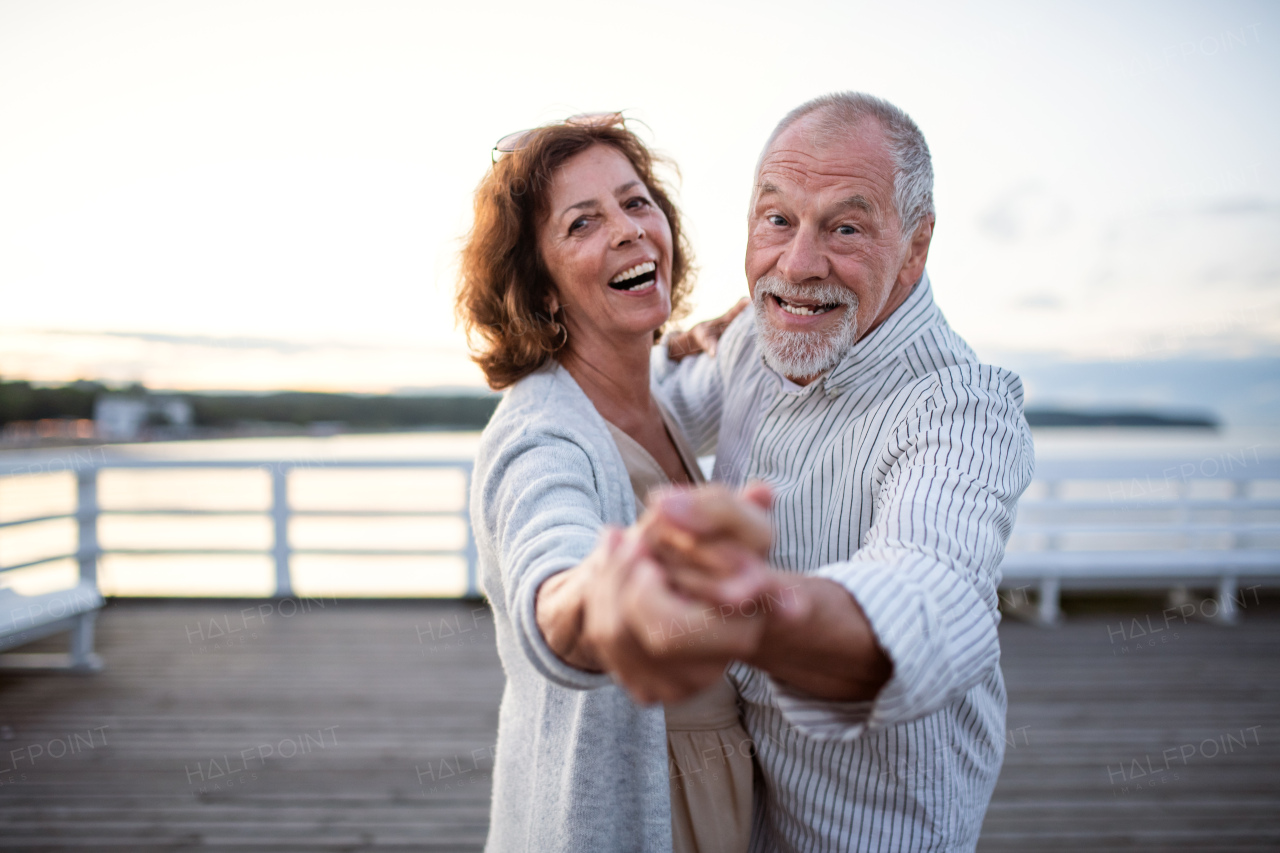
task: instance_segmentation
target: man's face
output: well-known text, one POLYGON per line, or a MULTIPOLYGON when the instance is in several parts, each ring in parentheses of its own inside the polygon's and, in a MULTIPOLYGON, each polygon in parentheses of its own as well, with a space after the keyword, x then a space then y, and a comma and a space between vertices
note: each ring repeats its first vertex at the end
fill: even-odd
POLYGON ((909 244, 904 242, 893 198, 893 161, 878 122, 867 118, 854 132, 827 139, 814 134, 814 116, 808 116, 784 130, 763 159, 750 215, 746 270, 757 313, 757 327, 767 360, 773 368, 803 385, 835 365, 854 342, 887 318, 905 299, 922 272, 932 226, 926 223, 909 244))

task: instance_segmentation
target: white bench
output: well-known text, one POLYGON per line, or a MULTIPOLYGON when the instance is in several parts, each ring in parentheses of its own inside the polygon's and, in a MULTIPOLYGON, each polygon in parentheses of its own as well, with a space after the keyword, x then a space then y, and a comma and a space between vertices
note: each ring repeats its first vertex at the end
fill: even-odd
POLYGON ((76 587, 27 597, 9 589, 0 589, 0 653, 0 670, 63 669, 77 671, 99 671, 102 667, 101 659, 93 652, 94 621, 104 602, 93 581, 81 581, 76 587), (71 631, 70 649, 67 654, 43 653, 9 653, 11 649, 41 638, 65 631, 71 631))
POLYGON ((94 672, 102 669, 102 661, 94 652, 94 627, 97 614, 105 602, 97 587, 97 560, 98 554, 96 470, 91 467, 77 469, 78 508, 75 514, 22 519, 3 523, 0 527, 11 527, 65 518, 75 518, 78 526, 78 545, 76 554, 48 557, 12 566, 0 566, 0 572, 17 570, 72 557, 79 562, 79 576, 76 584, 69 588, 36 595, 23 595, 10 588, 0 588, 0 670, 67 670, 75 672, 94 672), (68 653, 13 653, 9 650, 35 640, 70 630, 70 647, 68 653))
POLYGON ((1280 579, 1280 493, 1265 495, 1262 481, 1280 481, 1280 461, 1258 456, 1256 450, 1239 449, 1199 458, 1149 461, 1128 459, 1048 460, 1037 463, 1036 482, 1021 502, 1009 549, 1002 564, 1002 591, 1039 590, 1032 617, 1042 624, 1054 624, 1061 618, 1060 591, 1207 589, 1214 594, 1212 610, 1199 606, 1200 614, 1229 625, 1248 602, 1241 588, 1274 584, 1280 579))

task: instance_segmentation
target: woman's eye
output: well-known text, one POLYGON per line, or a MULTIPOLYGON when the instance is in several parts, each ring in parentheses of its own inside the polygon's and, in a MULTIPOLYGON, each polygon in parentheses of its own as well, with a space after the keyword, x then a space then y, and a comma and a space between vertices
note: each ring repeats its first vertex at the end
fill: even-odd
POLYGON ((586 226, 588 221, 586 217, 580 217, 571 223, 568 230, 570 234, 586 226))
POLYGON ((637 209, 648 206, 650 203, 648 199, 641 197, 632 198, 628 203, 628 207, 632 209, 637 209))

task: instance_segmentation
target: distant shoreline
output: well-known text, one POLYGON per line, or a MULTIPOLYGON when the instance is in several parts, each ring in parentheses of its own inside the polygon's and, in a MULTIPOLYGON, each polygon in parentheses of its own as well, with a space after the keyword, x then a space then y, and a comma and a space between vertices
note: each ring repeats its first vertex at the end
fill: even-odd
POLYGON ((1127 428, 1169 428, 1217 430, 1223 425, 1213 415, 1178 415, 1144 411, 1111 411, 1105 412, 1042 408, 1028 408, 1025 413, 1028 424, 1033 427, 1127 428))
MULTIPOLYGON (((480 433, 484 424, 431 424, 415 426, 357 427, 322 422, 303 426, 289 423, 260 423, 234 428, 200 428, 180 434, 161 431, 156 434, 131 440, 53 438, 22 442, 0 441, 0 453, 75 447, 143 447, 158 443, 194 444, 209 441, 304 438, 319 439, 341 436, 365 436, 452 433, 480 433)), ((1209 419, 1169 417, 1144 413, 1086 413, 1058 410, 1031 410, 1026 412, 1028 423, 1034 430, 1080 430, 1082 434, 1118 429, 1123 432, 1153 430, 1172 435, 1183 433, 1219 433, 1223 426, 1209 419)))
MULTIPOLYGON (((501 399, 501 394, 458 392, 409 396, 307 392, 233 393, 154 392, 138 385, 116 390, 95 382, 79 382, 59 387, 40 387, 24 381, 0 382, 0 449, 11 449, 277 437, 323 437, 336 435, 434 431, 478 431, 484 428, 501 399), (133 421, 123 430, 118 423, 120 411, 133 411, 133 421)), ((1224 426, 1217 415, 1206 411, 1123 407, 1111 409, 1049 405, 1028 407, 1025 412, 1029 425, 1038 428, 1219 430, 1224 426)))

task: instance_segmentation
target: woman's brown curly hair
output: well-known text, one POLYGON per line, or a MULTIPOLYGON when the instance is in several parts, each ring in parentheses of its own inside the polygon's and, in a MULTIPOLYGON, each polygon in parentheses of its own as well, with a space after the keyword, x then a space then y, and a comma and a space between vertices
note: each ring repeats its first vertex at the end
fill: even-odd
POLYGON ((680 227, 680 212, 654 173, 655 163, 666 162, 649 150, 634 133, 620 126, 554 124, 530 132, 526 146, 503 156, 493 165, 474 193, 474 222, 461 253, 460 280, 455 305, 456 314, 465 326, 474 361, 482 368, 492 389, 502 390, 547 363, 567 341, 560 324, 547 308, 555 287, 537 249, 537 227, 548 211, 550 186, 556 171, 569 159, 596 144, 609 145, 624 154, 668 220, 672 234, 671 319, 682 316, 683 303, 692 285, 692 254, 680 227))

